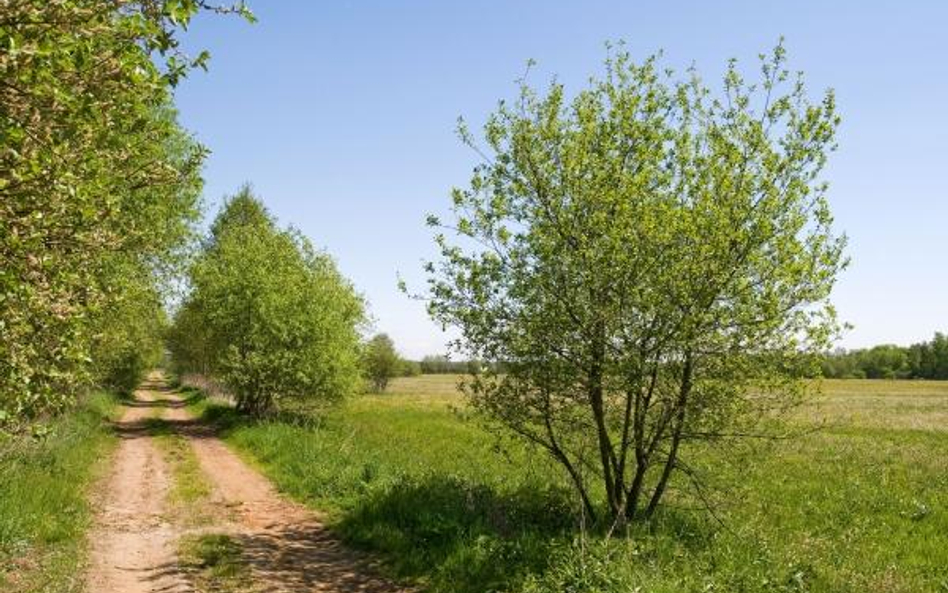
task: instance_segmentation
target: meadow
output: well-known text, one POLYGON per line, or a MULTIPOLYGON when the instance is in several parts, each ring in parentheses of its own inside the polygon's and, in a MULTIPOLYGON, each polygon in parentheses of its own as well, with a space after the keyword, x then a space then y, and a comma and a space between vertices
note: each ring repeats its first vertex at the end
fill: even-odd
POLYGON ((688 484, 681 479, 661 514, 650 524, 611 534, 588 528, 559 470, 541 453, 495 436, 467 412, 454 375, 426 375, 395 380, 385 394, 359 396, 330 411, 287 415, 276 421, 248 422, 223 407, 202 402, 197 410, 220 425, 225 440, 272 479, 283 491, 317 509, 350 544, 381 553, 391 574, 434 591, 586 591, 675 592, 679 591, 948 592, 948 382, 827 380, 822 383, 823 394, 796 414, 797 438, 755 446, 751 454, 711 450, 698 452, 695 462, 713 472, 707 495, 715 512, 687 503, 688 484))

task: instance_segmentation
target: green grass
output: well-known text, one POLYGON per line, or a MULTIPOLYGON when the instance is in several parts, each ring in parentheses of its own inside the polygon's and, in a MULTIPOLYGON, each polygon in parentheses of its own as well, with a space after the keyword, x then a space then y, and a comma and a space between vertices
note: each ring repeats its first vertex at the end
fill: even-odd
POLYGON ((87 497, 90 486, 103 469, 115 439, 106 421, 115 412, 115 398, 105 394, 97 394, 88 398, 79 408, 50 422, 45 438, 0 442, 0 506, 0 591, 47 591, 53 593, 78 591, 82 588, 80 567, 84 557, 84 535, 92 517, 87 497))
POLYGON ((665 509, 655 521, 604 541, 602 534, 579 535, 577 507, 558 469, 539 453, 495 439, 467 416, 454 388, 456 377, 422 377, 396 381, 389 394, 360 397, 322 415, 246 424, 227 409, 209 406, 204 413, 223 427, 225 440, 256 463, 286 492, 327 513, 330 523, 352 544, 381 552, 395 573, 427 585, 431 591, 481 591, 804 592, 948 592, 948 424, 938 421, 948 413, 948 383, 902 382, 825 382, 825 396, 799 414, 801 428, 824 424, 823 429, 794 440, 760 447, 751 458, 714 450, 697 454, 696 464, 714 469, 713 495, 723 528, 708 513, 678 506, 687 499, 672 492, 665 509))
POLYGON ((204 534, 184 537, 179 545, 178 552, 179 560, 186 571, 190 573, 192 583, 198 592, 229 593, 247 590, 250 572, 249 566, 241 556, 241 547, 235 539, 225 534, 204 534))
POLYGON ((168 495, 168 501, 173 510, 172 514, 188 526, 204 525, 213 520, 211 510, 208 506, 208 498, 212 489, 193 449, 187 438, 174 432, 173 426, 168 422, 159 418, 149 418, 148 429, 172 472, 172 486, 168 495))

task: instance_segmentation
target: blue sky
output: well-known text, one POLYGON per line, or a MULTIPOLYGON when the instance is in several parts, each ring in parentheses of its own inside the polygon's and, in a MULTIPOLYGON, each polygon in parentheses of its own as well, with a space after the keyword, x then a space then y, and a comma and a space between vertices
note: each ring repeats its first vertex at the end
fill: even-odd
POLYGON ((212 216, 222 197, 250 181, 282 224, 293 224, 330 253, 369 301, 377 330, 390 333, 403 353, 414 357, 443 351, 444 335, 426 316, 423 304, 406 298, 395 286, 399 272, 414 289, 423 289, 422 261, 435 255, 424 215, 446 211, 451 187, 465 184, 478 157, 459 143, 454 128, 460 115, 477 127, 500 99, 513 97, 527 58, 539 62, 530 79, 539 86, 555 75, 574 91, 601 68, 605 41, 625 40, 635 57, 664 49, 667 64, 681 70, 693 62, 711 83, 731 56, 748 65, 784 35, 792 69, 805 71, 813 97, 833 86, 843 118, 839 146, 826 173, 838 229, 848 234, 851 267, 840 279, 833 297, 842 318, 855 326, 840 343, 848 347, 927 340, 935 330, 948 330, 948 92, 948 2, 782 1, 659 2, 502 0, 462 2, 408 0, 368 1, 250 0, 259 22, 253 26, 234 18, 199 18, 185 36, 187 46, 211 50, 210 73, 194 73, 176 92, 182 123, 212 150, 205 172, 205 197, 212 216))

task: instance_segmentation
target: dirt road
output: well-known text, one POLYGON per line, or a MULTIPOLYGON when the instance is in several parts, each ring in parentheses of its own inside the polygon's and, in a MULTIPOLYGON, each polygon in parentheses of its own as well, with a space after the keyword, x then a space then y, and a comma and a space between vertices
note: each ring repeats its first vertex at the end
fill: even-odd
POLYGON ((281 496, 268 481, 227 448, 208 427, 191 420, 178 395, 155 376, 139 390, 115 427, 121 439, 110 473, 100 490, 96 523, 90 537, 90 566, 86 580, 88 593, 176 593, 196 590, 176 555, 180 538, 193 532, 229 534, 239 545, 242 559, 249 568, 252 582, 244 583, 240 590, 258 593, 302 593, 306 592, 383 593, 406 591, 377 576, 378 571, 368 557, 348 549, 332 536, 310 510, 281 496), (194 529, 167 500, 175 478, 148 428, 148 418, 161 417, 189 442, 211 487, 210 504, 219 511, 212 514, 211 523, 194 529))

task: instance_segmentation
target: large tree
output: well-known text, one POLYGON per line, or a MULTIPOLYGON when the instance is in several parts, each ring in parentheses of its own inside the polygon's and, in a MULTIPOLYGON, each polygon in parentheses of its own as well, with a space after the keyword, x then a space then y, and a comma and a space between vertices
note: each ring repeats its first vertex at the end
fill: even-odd
POLYGON ((168 344, 180 371, 204 372, 222 383, 235 398, 239 410, 255 415, 267 414, 282 402, 306 400, 326 401, 337 399, 355 390, 359 377, 359 329, 364 319, 364 303, 327 254, 315 250, 307 239, 294 230, 280 230, 262 204, 246 187, 225 203, 190 273, 191 292, 178 311, 168 344))
MULTIPOLYGON (((172 106, 172 88, 190 68, 205 64, 206 53, 189 60, 178 49, 177 33, 206 3, 196 0, 8 0, 0 3, 0 191, 0 430, 17 428, 30 419, 68 404, 79 389, 95 380, 110 382, 118 360, 127 356, 128 335, 110 339, 117 317, 142 328, 155 328, 161 299, 146 298, 149 308, 129 301, 156 290, 158 277, 175 262, 199 212, 200 167, 206 152, 178 126, 172 106)), ((241 7, 214 10, 247 12, 241 7)))
POLYGON ((620 521, 653 515, 675 471, 689 472, 688 443, 766 432, 768 414, 797 402, 807 386, 798 379, 810 371, 838 327, 828 297, 842 262, 843 239, 834 235, 820 172, 833 145, 838 119, 831 91, 815 104, 808 99, 801 80, 785 71, 782 46, 763 59, 761 81, 748 86, 732 61, 719 94, 706 87, 695 72, 679 80, 654 57, 637 64, 622 50, 606 59, 604 76, 569 100, 559 82, 540 93, 523 84, 518 101, 502 104, 484 125, 484 147, 461 124, 461 137, 482 156, 468 188, 453 191, 454 221, 429 218, 441 251, 440 261, 428 264, 431 314, 442 323, 460 328, 459 347, 478 359, 502 364, 503 374, 488 369, 465 384, 474 407, 504 427, 543 448, 565 468, 591 516, 599 513, 595 492, 603 493, 607 517, 620 521))

